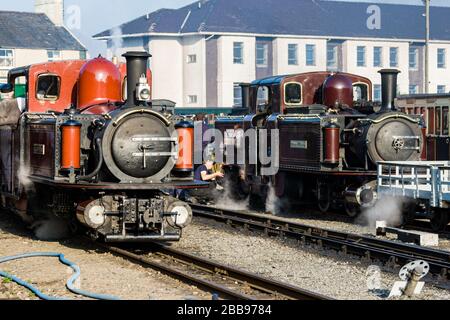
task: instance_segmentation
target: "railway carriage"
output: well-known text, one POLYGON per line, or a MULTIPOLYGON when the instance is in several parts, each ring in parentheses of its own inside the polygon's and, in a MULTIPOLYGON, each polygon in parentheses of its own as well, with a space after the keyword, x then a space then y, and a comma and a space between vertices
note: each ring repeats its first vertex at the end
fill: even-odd
POLYGON ((130 52, 124 55, 128 63, 117 66, 101 57, 89 61, 79 60, 39 64, 11 70, 8 77, 8 84, 2 87, 2 92, 13 92, 17 83, 26 83, 25 99, 15 99, 0 103, 0 115, 4 115, 10 106, 15 113, 21 101, 23 106, 15 119, 0 117, 0 135, 1 163, 0 178, 2 205, 20 213, 24 219, 30 222, 51 214, 70 221, 77 221, 95 237, 111 242, 173 241, 180 240, 182 230, 191 222, 192 212, 188 205, 170 196, 171 190, 206 187, 203 183, 194 182, 192 178, 193 163, 193 140, 191 128, 176 124, 172 112, 174 105, 171 101, 157 101, 151 99, 151 73, 147 68, 148 52, 130 52))
POLYGON ((396 100, 396 104, 400 111, 410 115, 423 115, 426 126, 426 132, 427 142, 426 144, 427 160, 432 161, 450 160, 450 135, 449 128, 450 120, 449 116, 450 106, 450 94, 430 94, 426 95, 422 94, 416 95, 407 95, 401 96, 396 100))

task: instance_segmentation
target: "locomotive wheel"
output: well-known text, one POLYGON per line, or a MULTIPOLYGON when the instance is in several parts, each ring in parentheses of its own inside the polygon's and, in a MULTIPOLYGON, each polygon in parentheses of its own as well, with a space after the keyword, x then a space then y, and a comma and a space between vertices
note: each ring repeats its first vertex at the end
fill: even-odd
POLYGON ((345 202, 344 206, 346 214, 350 217, 352 218, 356 218, 361 212, 361 210, 359 206, 355 204, 351 203, 345 202))
POLYGON ((445 230, 449 222, 449 217, 448 213, 443 211, 444 210, 436 210, 434 211, 433 216, 430 220, 432 230, 436 232, 440 232, 445 230))
POLYGON ((329 212, 330 206, 331 208, 331 203, 329 198, 327 199, 319 199, 318 202, 318 206, 319 210, 323 213, 325 213, 329 212))

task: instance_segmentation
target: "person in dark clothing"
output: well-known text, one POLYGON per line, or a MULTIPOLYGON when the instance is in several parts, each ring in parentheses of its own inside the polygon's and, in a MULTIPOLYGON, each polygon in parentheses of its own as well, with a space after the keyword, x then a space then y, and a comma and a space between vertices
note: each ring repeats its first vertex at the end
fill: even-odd
POLYGON ((200 201, 201 202, 208 202, 216 200, 218 196, 220 196, 221 192, 218 188, 217 179, 220 179, 224 177, 223 173, 219 172, 213 173, 214 162, 211 160, 207 160, 204 164, 198 167, 195 171, 194 176, 194 181, 209 182, 210 184, 209 188, 205 189, 198 189, 189 191, 189 201, 194 202, 200 201))

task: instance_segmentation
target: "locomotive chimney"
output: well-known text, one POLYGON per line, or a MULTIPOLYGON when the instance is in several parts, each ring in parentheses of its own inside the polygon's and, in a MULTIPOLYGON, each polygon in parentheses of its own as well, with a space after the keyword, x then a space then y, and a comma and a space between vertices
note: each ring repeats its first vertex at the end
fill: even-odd
POLYGON ((127 67, 127 97, 126 106, 133 106, 142 105, 144 99, 138 99, 138 93, 141 77, 147 75, 147 71, 148 59, 152 56, 146 52, 128 52, 122 55, 126 59, 127 67))
POLYGON ((250 86, 252 86, 248 83, 242 83, 240 84, 242 91, 242 108, 248 109, 250 106, 250 86))
POLYGON ((381 75, 382 81, 382 102, 381 111, 391 111, 395 110, 394 102, 397 96, 397 78, 400 71, 395 69, 385 69, 378 71, 381 75))

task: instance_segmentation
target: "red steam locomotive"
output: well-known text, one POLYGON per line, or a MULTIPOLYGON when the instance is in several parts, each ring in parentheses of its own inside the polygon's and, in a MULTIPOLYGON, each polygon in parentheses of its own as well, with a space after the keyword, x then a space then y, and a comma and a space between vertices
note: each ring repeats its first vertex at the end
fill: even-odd
MULTIPOLYGON (((245 145, 246 155, 241 163, 235 158, 225 160, 228 166, 245 171, 245 189, 250 191, 251 199, 266 196, 268 188, 272 183, 277 197, 288 197, 298 200, 315 199, 321 211, 326 212, 332 207, 344 208, 349 216, 353 217, 359 214, 361 208, 373 206, 377 199, 376 184, 376 164, 380 161, 413 161, 425 159, 426 155, 424 144, 426 131, 421 115, 406 115, 396 110, 394 105, 397 89, 397 70, 381 70, 382 82, 382 101, 381 105, 370 102, 372 84, 369 79, 346 73, 338 73, 318 72, 268 78, 242 85, 243 107, 250 111, 246 116, 218 117, 214 126, 226 135, 230 136, 229 132, 238 129, 259 131, 264 130, 278 130, 280 142, 278 148, 272 147, 270 135, 263 154, 272 154, 279 149, 279 164, 278 173, 264 176, 263 171, 266 161, 262 161, 260 152, 256 155, 257 159, 250 159, 248 150, 261 148, 259 134, 255 134, 256 139, 241 142, 245 145), (354 97, 354 93, 358 93, 358 98, 354 97)), ((225 142, 222 148, 226 151, 237 147, 231 142, 225 142)))
POLYGON ((26 83, 26 97, 1 101, 0 106, 0 134, 1 164, 0 177, 2 205, 19 213, 29 222, 47 217, 49 213, 68 220, 77 220, 94 236, 110 242, 176 241, 180 239, 182 231, 192 220, 192 211, 188 205, 170 196, 170 189, 202 188, 205 184, 193 182, 192 175, 193 129, 188 125, 176 123, 171 110, 175 105, 169 101, 156 101, 151 98, 151 73, 147 68, 149 54, 145 52, 129 52, 124 55, 128 63, 117 65, 101 57, 88 61, 64 61, 41 64, 10 70, 7 84, 1 88, 2 93, 13 92, 16 83, 26 83))

